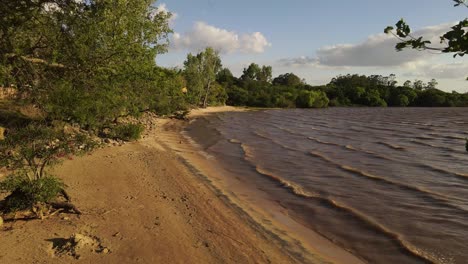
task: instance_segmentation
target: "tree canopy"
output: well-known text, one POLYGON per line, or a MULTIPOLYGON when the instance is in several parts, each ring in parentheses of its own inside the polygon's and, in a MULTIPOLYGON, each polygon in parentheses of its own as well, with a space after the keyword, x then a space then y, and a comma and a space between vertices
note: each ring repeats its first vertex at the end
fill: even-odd
POLYGON ((14 85, 24 97, 34 102, 55 119, 73 120, 84 125, 96 126, 110 121, 117 116, 134 113, 150 107, 154 104, 147 95, 154 92, 155 72, 156 68, 155 57, 159 54, 166 52, 168 44, 168 35, 171 31, 168 24, 170 14, 156 9, 151 0, 92 0, 86 1, 64 0, 38 0, 34 1, 7 1, 0 6, 0 85, 7 86, 14 85))

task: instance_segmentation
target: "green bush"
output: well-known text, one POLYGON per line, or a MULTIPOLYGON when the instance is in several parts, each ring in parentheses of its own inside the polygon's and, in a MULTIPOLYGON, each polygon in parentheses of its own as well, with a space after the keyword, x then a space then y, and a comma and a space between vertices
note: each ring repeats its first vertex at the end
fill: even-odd
POLYGON ((49 176, 31 181, 26 175, 19 175, 12 175, 6 178, 4 181, 0 182, 0 192, 10 193, 4 201, 3 211, 7 212, 11 212, 28 209, 39 203, 49 203, 59 195, 66 185, 59 179, 49 176))
POLYGON ((141 138, 141 135, 144 130, 144 126, 137 124, 120 124, 122 125, 117 125, 113 130, 113 138, 128 141, 132 141, 137 140, 141 138))
POLYGON ((327 107, 329 103, 329 100, 324 92, 320 91, 310 91, 302 90, 296 99, 296 106, 300 108, 320 108, 327 107))

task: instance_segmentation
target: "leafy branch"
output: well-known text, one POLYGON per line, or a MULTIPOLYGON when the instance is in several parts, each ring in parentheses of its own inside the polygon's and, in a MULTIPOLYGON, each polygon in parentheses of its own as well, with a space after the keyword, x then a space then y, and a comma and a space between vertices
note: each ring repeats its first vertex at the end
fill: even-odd
MULTIPOLYGON (((426 39, 422 36, 417 37, 413 35, 410 26, 401 18, 395 25, 386 27, 384 31, 387 34, 391 34, 401 41, 396 44, 395 48, 400 51, 406 48, 410 48, 418 50, 431 50, 438 51, 442 53, 454 53, 453 57, 459 56, 463 56, 468 53, 468 32, 464 29, 468 27, 468 19, 461 20, 448 31, 444 35, 440 36, 440 43, 445 45, 442 47, 437 47, 433 46, 431 41, 426 39)), ((455 2, 455 6, 463 6, 468 7, 466 0, 452 0, 455 2)))

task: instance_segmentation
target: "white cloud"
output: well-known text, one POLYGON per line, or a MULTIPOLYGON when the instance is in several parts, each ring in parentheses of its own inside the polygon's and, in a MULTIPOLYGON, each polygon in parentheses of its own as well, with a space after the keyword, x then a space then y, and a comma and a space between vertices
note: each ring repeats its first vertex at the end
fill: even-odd
MULTIPOLYGON (((395 44, 399 41, 393 36, 381 33, 383 34, 371 35, 363 42, 356 44, 339 44, 331 46, 325 46, 316 51, 316 57, 310 57, 290 58, 279 60, 284 65, 290 64, 295 65, 318 65, 334 67, 341 67, 345 66, 354 67, 382 67, 401 66, 413 62, 426 59, 432 57, 433 53, 427 51, 423 52, 409 49, 398 52, 395 49, 395 44)), ((448 24, 443 24, 424 28, 415 32, 413 36, 423 36, 428 39, 430 39, 435 46, 439 45, 439 36, 446 32, 453 23, 448 24)))
POLYGON ((191 30, 184 34, 174 33, 171 48, 179 50, 201 51, 207 47, 211 47, 222 53, 231 53, 235 52, 252 53, 263 53, 267 47, 272 46, 261 32, 257 32, 250 34, 244 34, 240 35, 234 31, 230 31, 209 25, 204 22, 196 22, 191 30))
POLYGON ((272 45, 268 41, 264 35, 259 32, 254 32, 256 33, 242 35, 240 39, 241 47, 241 51, 248 53, 252 52, 255 53, 263 53, 266 47, 270 47, 272 45))
POLYGON ((468 65, 465 63, 459 63, 439 64, 427 62, 423 62, 411 66, 413 70, 404 75, 407 76, 412 76, 428 78, 445 79, 455 79, 464 80, 468 75, 468 65))
POLYGON ((301 56, 299 57, 291 58, 287 58, 281 59, 278 61, 281 65, 288 66, 304 66, 302 65, 317 66, 318 64, 318 59, 316 58, 311 57, 307 56, 301 56))

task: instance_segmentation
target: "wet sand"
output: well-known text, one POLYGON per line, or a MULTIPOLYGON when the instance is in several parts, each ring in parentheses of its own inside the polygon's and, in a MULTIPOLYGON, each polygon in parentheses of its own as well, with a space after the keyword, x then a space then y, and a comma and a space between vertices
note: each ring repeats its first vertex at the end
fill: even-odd
MULTIPOLYGON (((326 262, 339 263, 363 263, 363 261, 302 224, 294 220, 294 216, 289 214, 288 210, 282 207, 278 201, 272 200, 269 196, 243 181, 239 175, 227 170, 217 162, 215 158, 202 151, 201 147, 188 136, 185 130, 188 125, 198 119, 210 116, 220 112, 249 111, 248 109, 229 107, 213 107, 215 108, 201 109, 192 111, 189 117, 189 122, 173 120, 160 120, 160 133, 161 143, 173 150, 190 166, 211 183, 217 190, 225 195, 229 201, 233 203, 257 223, 267 232, 272 234, 280 240, 284 246, 282 250, 299 257, 301 262, 318 263, 326 262)), ((201 129, 197 131, 190 131, 192 136, 197 133, 202 133, 194 136, 205 138, 204 143, 209 145, 211 140, 216 141, 216 135, 210 135, 208 129, 201 129)))

